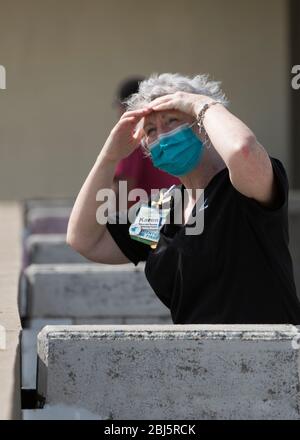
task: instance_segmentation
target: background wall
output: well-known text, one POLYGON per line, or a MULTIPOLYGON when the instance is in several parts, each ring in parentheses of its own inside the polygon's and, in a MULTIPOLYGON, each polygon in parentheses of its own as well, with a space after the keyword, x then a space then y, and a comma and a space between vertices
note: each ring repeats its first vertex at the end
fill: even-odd
POLYGON ((290 68, 288 58, 288 2, 284 0, 157 0, 109 0, 0 0, 0 64, 5 65, 7 76, 7 90, 0 90, 0 199, 56 195, 67 196, 77 194, 111 128, 116 121, 116 115, 112 106, 113 95, 118 81, 131 74, 149 74, 153 72, 180 72, 185 74, 210 73, 213 79, 222 80, 223 88, 231 102, 231 110, 249 125, 269 152, 282 160, 289 170, 289 164, 288 99, 290 83, 290 68))

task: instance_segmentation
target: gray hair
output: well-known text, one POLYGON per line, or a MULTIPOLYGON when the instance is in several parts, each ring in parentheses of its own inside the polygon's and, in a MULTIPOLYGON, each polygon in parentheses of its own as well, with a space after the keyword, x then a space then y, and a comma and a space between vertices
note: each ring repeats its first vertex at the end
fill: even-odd
POLYGON ((160 74, 154 73, 140 83, 138 92, 133 94, 127 99, 123 101, 128 110, 136 110, 141 108, 157 98, 165 95, 174 93, 178 91, 204 95, 212 98, 221 102, 223 105, 228 106, 229 102, 220 87, 221 83, 220 81, 213 81, 209 79, 209 75, 203 74, 192 77, 185 76, 178 73, 166 73, 160 74))

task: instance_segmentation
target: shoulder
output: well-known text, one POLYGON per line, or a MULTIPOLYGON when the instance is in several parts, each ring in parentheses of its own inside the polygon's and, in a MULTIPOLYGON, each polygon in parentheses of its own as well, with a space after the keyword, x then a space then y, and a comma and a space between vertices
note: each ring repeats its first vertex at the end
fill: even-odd
POLYGON ((269 156, 272 167, 273 173, 273 198, 271 204, 265 205, 250 197, 244 195, 233 187, 233 190, 237 198, 239 203, 246 209, 250 211, 255 210, 255 212, 267 215, 272 215, 277 214, 287 209, 288 201, 289 183, 287 173, 285 168, 282 162, 278 159, 274 157, 269 156))

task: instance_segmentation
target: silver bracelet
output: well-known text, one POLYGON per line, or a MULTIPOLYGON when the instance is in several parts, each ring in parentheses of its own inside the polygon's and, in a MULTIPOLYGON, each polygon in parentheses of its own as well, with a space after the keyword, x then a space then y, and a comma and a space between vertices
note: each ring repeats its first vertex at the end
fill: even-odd
POLYGON ((201 109, 196 117, 197 123, 197 124, 199 127, 199 131, 200 135, 203 131, 204 133, 204 145, 208 147, 206 148, 210 148, 211 147, 211 143, 208 135, 204 127, 204 122, 203 124, 205 114, 208 109, 212 106, 216 104, 223 104, 219 101, 213 101, 213 102, 205 104, 201 109), (208 146, 206 145, 209 144, 208 146))

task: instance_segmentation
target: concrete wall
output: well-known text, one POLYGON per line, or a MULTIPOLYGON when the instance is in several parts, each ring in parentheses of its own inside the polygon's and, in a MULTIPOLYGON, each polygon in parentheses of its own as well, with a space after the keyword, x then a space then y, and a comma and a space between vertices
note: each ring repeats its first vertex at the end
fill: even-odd
POLYGON ((151 288, 144 274, 144 264, 134 267, 132 263, 121 265, 79 264, 53 265, 31 265, 24 272, 26 282, 25 293, 27 306, 21 308, 27 319, 40 318, 68 318, 85 319, 120 318, 140 318, 142 323, 144 319, 168 319, 172 322, 169 309, 160 301, 151 288))
POLYGON ((26 256, 25 261, 25 265, 29 264, 72 263, 87 263, 91 262, 76 251, 66 243, 65 234, 32 234, 27 237, 24 244, 26 256))
POLYGON ((140 263, 136 268, 131 263, 123 265, 75 264, 45 265, 41 264, 28 266, 24 273, 24 280, 21 298, 21 314, 24 327, 22 334, 22 387, 34 389, 36 385, 37 334, 45 325, 99 324, 173 324, 169 309, 157 298, 145 277, 144 270, 144 264, 140 263))
POLYGON ((0 236, 0 420, 21 419, 21 404, 20 399, 21 395, 20 384, 20 334, 21 328, 18 310, 18 282, 19 272, 21 265, 21 243, 20 241, 22 221, 21 216, 21 208, 18 204, 11 202, 0 202, 0 217, 1 221, 0 236))
POLYGON ((284 0, 200 0, 129 1, 106 0, 2 0, 0 4, 0 62, 7 70, 7 90, 0 90, 0 175, 4 184, 0 185, 0 198, 6 199, 47 195, 73 195, 77 194, 114 122, 116 116, 111 104, 116 85, 124 76, 137 73, 148 75, 152 72, 177 71, 187 74, 210 73, 214 79, 222 80, 224 89, 232 103, 232 111, 243 119, 256 133, 258 138, 272 154, 278 156, 288 165, 289 152, 288 117, 288 96, 290 84, 290 67, 288 63, 288 27, 287 14, 288 2, 284 0))
POLYGON ((187 420, 218 419, 300 419, 300 378, 299 374, 300 334, 296 327, 287 325, 168 325, 104 326, 69 326, 45 327, 38 336, 39 367, 38 372, 38 391, 48 405, 64 405, 84 408, 102 418, 118 420, 131 419, 173 419, 187 420))

